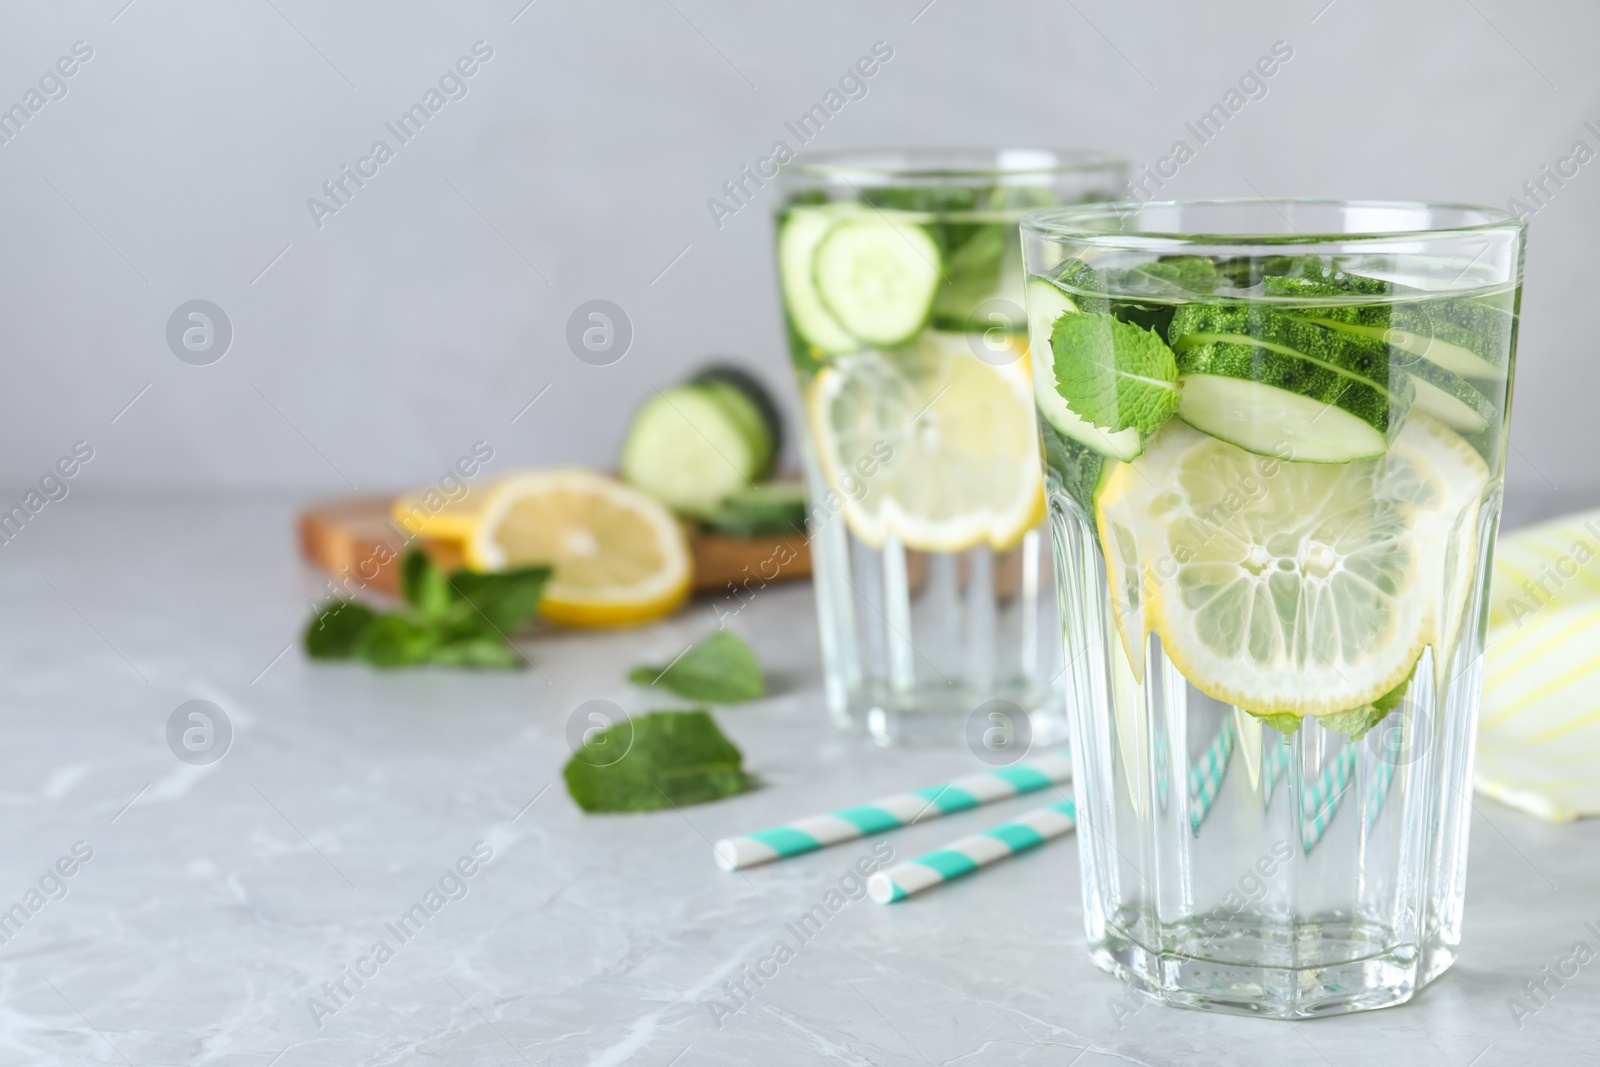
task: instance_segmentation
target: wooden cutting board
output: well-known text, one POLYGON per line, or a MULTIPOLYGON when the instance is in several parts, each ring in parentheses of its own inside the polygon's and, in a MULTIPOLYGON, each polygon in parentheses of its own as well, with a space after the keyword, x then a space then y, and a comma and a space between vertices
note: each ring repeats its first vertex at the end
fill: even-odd
MULTIPOLYGON (((397 597, 399 562, 406 548, 405 540, 389 521, 391 497, 367 497, 325 501, 302 511, 298 521, 301 550, 306 559, 326 571, 351 594, 365 589, 397 597)), ((689 536, 696 593, 732 592, 729 586, 752 590, 767 584, 811 576, 809 545, 803 536, 742 540, 692 531, 689 536)), ((459 550, 450 542, 420 539, 416 542, 446 571, 463 566, 459 550)))

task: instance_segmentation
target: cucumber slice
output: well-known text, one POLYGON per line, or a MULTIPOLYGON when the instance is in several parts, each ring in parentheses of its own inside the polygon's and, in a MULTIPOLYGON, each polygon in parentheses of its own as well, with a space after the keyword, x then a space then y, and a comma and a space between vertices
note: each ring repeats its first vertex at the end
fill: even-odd
POLYGON ((1510 350, 1509 333, 1514 323, 1509 311, 1484 300, 1464 299, 1355 308, 1330 308, 1317 313, 1299 313, 1304 320, 1341 332, 1378 340, 1390 346, 1425 359, 1456 375, 1478 379, 1499 379, 1505 377, 1504 361, 1510 350))
POLYGON ((927 321, 940 280, 940 255, 937 245, 922 227, 879 215, 851 217, 837 223, 822 236, 812 260, 812 279, 824 307, 846 332, 869 345, 886 348, 908 343, 927 321))
POLYGON ((1460 376, 1426 359, 1418 359, 1404 368, 1413 378, 1415 393, 1413 406, 1454 430, 1469 435, 1483 430, 1496 419, 1495 405, 1473 385, 1460 376))
POLYGON ((709 513, 698 517, 707 529, 727 536, 744 539, 804 534, 806 530, 806 501, 803 486, 797 482, 774 482, 741 489, 728 497, 709 513))
POLYGON ((771 459, 770 450, 757 447, 748 421, 732 413, 726 397, 700 385, 684 385, 658 392, 644 402, 633 417, 623 443, 619 466, 622 479, 677 511, 691 512, 708 510, 755 479, 771 459))
POLYGON ((862 347, 859 341, 843 328, 824 305, 813 281, 813 259, 818 245, 841 216, 838 210, 810 208, 792 208, 781 225, 778 236, 779 275, 786 310, 795 332, 824 355, 837 355, 857 351, 862 347))
POLYGON ((1387 451, 1386 435, 1367 420, 1326 401, 1245 377, 1197 373, 1180 376, 1184 394, 1177 416, 1194 429, 1254 453, 1305 462, 1341 463, 1380 456, 1387 451))
POLYGON ((749 427, 757 451, 765 451, 768 457, 760 476, 768 474, 782 447, 784 432, 783 418, 771 395, 758 379, 740 367, 727 364, 715 364, 701 370, 691 380, 691 384, 704 386, 725 400, 733 414, 749 427))
POLYGON ((1111 434, 1084 420, 1069 408, 1056 387, 1053 354, 1050 339, 1054 324, 1061 315, 1079 311, 1071 297, 1045 278, 1036 277, 1029 280, 1026 291, 1030 341, 1030 362, 1037 410, 1042 418, 1058 432, 1101 455, 1129 461, 1143 452, 1143 440, 1137 429, 1130 428, 1111 434))

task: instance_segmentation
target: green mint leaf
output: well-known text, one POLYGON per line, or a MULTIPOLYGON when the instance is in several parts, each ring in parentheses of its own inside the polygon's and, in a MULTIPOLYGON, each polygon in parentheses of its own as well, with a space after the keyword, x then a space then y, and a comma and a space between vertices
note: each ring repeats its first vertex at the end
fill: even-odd
POLYGON ((526 662, 519 653, 494 633, 482 633, 473 636, 446 640, 436 646, 430 654, 427 662, 435 665, 490 669, 516 669, 526 666, 526 662))
POLYGON ((310 621, 304 634, 304 646, 308 655, 314 659, 341 659, 353 657, 362 634, 378 615, 369 608, 353 601, 339 601, 318 612, 310 621))
POLYGON ((448 607, 452 599, 450 588, 443 574, 426 554, 417 548, 408 550, 402 561, 400 573, 400 590, 405 601, 424 617, 441 615, 448 607))
POLYGON ((487 627, 501 634, 509 634, 536 616, 543 590, 551 574, 549 566, 535 566, 502 572, 481 573, 463 569, 455 571, 447 580, 448 590, 454 601, 467 609, 459 614, 464 619, 475 618, 487 627))
POLYGON ((562 773, 570 795, 582 810, 591 813, 638 812, 711 801, 740 793, 752 787, 754 781, 742 769, 742 753, 724 736, 706 709, 683 711, 656 711, 618 723, 596 733, 567 763, 562 773))
POLYGON ((1177 409, 1180 398, 1174 354, 1155 332, 1121 322, 1109 315, 1083 314, 1061 316, 1055 323, 1051 339, 1058 390, 1073 412, 1105 431, 1116 432, 1132 427, 1147 435, 1156 431, 1177 409))
POLYGON ((746 644, 729 630, 718 630, 691 648, 671 664, 659 667, 641 666, 629 672, 628 681, 641 686, 660 686, 688 700, 716 703, 737 703, 761 698, 765 693, 764 677, 758 661, 746 644))
POLYGON ((356 653, 372 665, 385 668, 413 665, 427 661, 438 645, 438 634, 434 629, 397 614, 377 615, 362 633, 355 647, 356 653))
POLYGON ((1415 671, 1414 666, 1412 673, 1396 687, 1373 702, 1358 708, 1318 717, 1317 721, 1327 730, 1348 735, 1351 742, 1360 741, 1368 731, 1381 722, 1400 705, 1403 700, 1415 671))
POLYGON ((1300 716, 1289 712, 1263 714, 1250 712, 1264 724, 1277 730, 1286 737, 1292 736, 1300 727, 1303 721, 1300 716))

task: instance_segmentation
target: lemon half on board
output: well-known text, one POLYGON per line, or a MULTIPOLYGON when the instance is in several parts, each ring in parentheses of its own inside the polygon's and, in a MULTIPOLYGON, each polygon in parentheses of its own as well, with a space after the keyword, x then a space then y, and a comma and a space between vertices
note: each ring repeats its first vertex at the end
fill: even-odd
POLYGON ((668 510, 645 494, 592 470, 568 466, 509 475, 491 486, 462 541, 466 560, 474 570, 491 571, 542 564, 554 568, 540 604, 540 614, 554 621, 577 626, 611 626, 646 622, 668 614, 688 599, 692 580, 691 559, 683 530, 668 510))

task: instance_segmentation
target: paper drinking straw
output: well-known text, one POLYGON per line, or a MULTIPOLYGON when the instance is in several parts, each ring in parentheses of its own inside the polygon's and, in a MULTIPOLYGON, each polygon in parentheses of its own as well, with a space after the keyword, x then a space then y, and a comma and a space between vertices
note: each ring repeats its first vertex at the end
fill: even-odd
POLYGON ((933 886, 964 876, 992 863, 1030 849, 1069 832, 1075 827, 1075 805, 1071 799, 1025 814, 1016 820, 956 841, 940 849, 870 876, 867 892, 875 902, 882 904, 897 902, 933 886))
POLYGON ((1357 754, 1355 746, 1347 744, 1335 759, 1321 774, 1315 783, 1303 791, 1302 802, 1301 833, 1303 847, 1308 854, 1324 835, 1351 781, 1357 754))
POLYGON ((1071 781, 1071 762, 1065 754, 1048 756, 908 792, 884 797, 868 804, 802 819, 789 824, 715 842, 714 856, 719 866, 728 872, 819 849, 826 846, 964 810, 1071 781))
POLYGON ((1192 833, 1198 837, 1200 827, 1211 809, 1219 792, 1234 749, 1234 734, 1232 718, 1225 718, 1215 738, 1196 764, 1189 768, 1190 820, 1192 833))
POLYGON ((1388 731, 1384 753, 1378 758, 1369 787, 1365 829, 1370 832, 1383 808, 1395 775, 1396 766, 1399 756, 1401 732, 1396 729, 1388 731))

